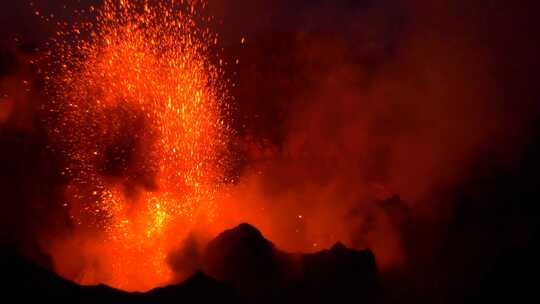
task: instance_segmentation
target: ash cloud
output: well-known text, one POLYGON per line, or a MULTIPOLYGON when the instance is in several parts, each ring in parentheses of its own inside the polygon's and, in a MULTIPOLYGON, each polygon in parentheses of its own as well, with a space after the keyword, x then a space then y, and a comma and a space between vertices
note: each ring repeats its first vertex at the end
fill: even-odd
POLYGON ((31 45, 15 45, 11 43, 3 43, 0 47, 0 60, 1 64, 0 83, 0 144, 2 148, 0 154, 0 192, 3 196, 0 200, 0 247, 14 247, 48 268, 53 268, 51 260, 41 249, 41 242, 46 242, 70 229, 70 222, 67 213, 62 206, 61 185, 63 181, 59 173, 59 159, 47 147, 47 139, 41 106, 45 100, 42 94, 42 84, 36 74, 35 67, 30 64, 36 54, 31 45))
MULTIPOLYGON (((262 31, 247 37, 247 45, 238 50, 238 86, 233 91, 239 111, 237 118, 238 148, 245 158, 239 163, 240 179, 230 204, 232 221, 247 221, 258 227, 277 244, 291 250, 313 250, 339 239, 357 248, 372 247, 382 269, 389 272, 425 258, 435 264, 444 262, 430 254, 448 246, 446 232, 461 225, 463 210, 479 208, 488 213, 489 206, 480 207, 469 201, 470 189, 463 185, 475 184, 480 176, 489 176, 495 170, 517 173, 528 160, 525 155, 536 135, 533 128, 538 116, 538 95, 531 79, 538 69, 538 42, 529 38, 536 24, 531 2, 520 8, 502 1, 458 3, 447 1, 362 2, 358 5, 345 1, 332 4, 308 4, 296 15, 279 10, 280 5, 259 6, 269 17, 254 22, 262 31)), ((500 217, 479 215, 478 227, 505 220, 500 217)), ((493 254, 473 246, 470 250, 487 255, 493 254)))
MULTIPOLYGON (((383 272, 400 286, 403 277, 412 277, 411 288, 449 296, 451 288, 462 288, 469 283, 478 284, 484 274, 497 268, 496 257, 528 245, 535 237, 535 210, 527 198, 538 194, 536 149, 538 138, 538 91, 534 80, 538 71, 537 11, 531 0, 519 5, 497 0, 462 3, 417 0, 412 1, 263 1, 215 1, 209 5, 224 25, 220 27, 232 62, 238 57, 240 64, 231 68, 237 85, 230 90, 236 101, 235 121, 238 181, 222 211, 228 226, 246 221, 256 226, 275 243, 287 250, 317 250, 339 240, 357 248, 371 247, 383 272), (248 39, 245 45, 238 44, 242 35, 248 39)), ((46 150, 44 126, 34 123, 40 98, 21 97, 16 107, 3 100, 0 106, 2 161, 2 231, 17 231, 1 238, 36 241, 36 232, 50 231, 52 222, 63 230, 70 225, 58 200, 60 179, 53 157, 46 150)), ((177 254, 171 254, 171 264, 183 278, 184 262, 197 269, 201 244, 189 238, 177 254)), ((2 60, 2 86, 32 75, 19 65, 7 67, 2 60)))

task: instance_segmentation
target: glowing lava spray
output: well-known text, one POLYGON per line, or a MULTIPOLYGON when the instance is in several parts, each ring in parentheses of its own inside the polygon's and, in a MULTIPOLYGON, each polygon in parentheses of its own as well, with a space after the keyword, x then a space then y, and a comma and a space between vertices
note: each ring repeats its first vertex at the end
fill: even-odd
POLYGON ((54 118, 50 122, 51 147, 65 158, 63 174, 67 178, 64 203, 74 224, 71 240, 53 245, 53 257, 59 273, 85 284, 105 283, 122 289, 143 290, 169 282, 172 275, 166 261, 168 253, 196 226, 211 223, 215 216, 216 194, 226 181, 228 135, 226 86, 216 53, 218 38, 208 27, 209 17, 202 17, 198 10, 206 6, 202 1, 159 0, 153 1, 105 0, 101 7, 88 9, 89 19, 67 30, 58 32, 49 53, 51 67, 46 77, 52 100, 49 110, 54 118))

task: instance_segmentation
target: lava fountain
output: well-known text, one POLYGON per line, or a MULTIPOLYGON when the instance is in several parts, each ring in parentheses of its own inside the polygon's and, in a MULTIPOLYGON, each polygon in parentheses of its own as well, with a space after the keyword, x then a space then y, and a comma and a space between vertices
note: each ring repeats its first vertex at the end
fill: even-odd
POLYGON ((87 10, 88 19, 66 30, 58 32, 47 56, 51 65, 45 77, 52 100, 47 110, 51 113, 50 126, 51 148, 65 160, 62 173, 66 178, 64 202, 74 226, 70 237, 49 245, 58 272, 83 284, 103 283, 126 290, 144 290, 169 282, 172 274, 167 264, 167 255, 195 227, 213 223, 216 213, 216 195, 227 182, 226 172, 228 152, 227 95, 219 58, 214 58, 218 38, 206 25, 210 18, 201 16, 198 10, 206 5, 199 1, 177 1, 171 0, 149 1, 105 0, 101 7, 87 10))

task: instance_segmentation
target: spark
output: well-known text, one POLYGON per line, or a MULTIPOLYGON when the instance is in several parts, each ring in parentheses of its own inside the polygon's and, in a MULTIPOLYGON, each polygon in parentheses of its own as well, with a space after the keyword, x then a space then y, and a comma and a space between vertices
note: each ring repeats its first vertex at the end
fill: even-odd
POLYGON ((215 215, 215 197, 225 179, 228 128, 226 122, 226 91, 219 65, 212 64, 210 47, 219 40, 203 23, 209 21, 198 15, 199 1, 155 1, 105 0, 100 8, 89 8, 95 18, 58 33, 52 54, 55 70, 47 75, 49 92, 55 97, 50 110, 58 114, 51 129, 52 142, 68 161, 64 173, 70 178, 65 193, 71 215, 83 231, 99 232, 101 245, 96 258, 109 266, 107 279, 86 274, 80 283, 88 284, 103 283, 129 290, 144 290, 166 282, 172 278, 166 262, 166 255, 195 222, 212 221, 215 215))

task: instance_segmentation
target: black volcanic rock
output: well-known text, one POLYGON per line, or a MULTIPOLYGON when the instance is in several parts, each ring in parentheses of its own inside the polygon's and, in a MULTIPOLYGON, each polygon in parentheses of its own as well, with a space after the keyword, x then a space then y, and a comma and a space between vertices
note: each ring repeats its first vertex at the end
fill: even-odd
POLYGON ((232 229, 225 231, 209 243, 203 257, 204 270, 212 276, 237 288, 244 297, 252 301, 261 302, 261 298, 269 299, 273 298, 283 284, 287 277, 286 272, 289 262, 286 255, 277 250, 273 244, 264 238, 258 230, 252 226, 244 223, 232 229))
POLYGON ((309 254, 291 254, 279 250, 255 228, 247 224, 243 224, 235 228, 225 231, 208 244, 203 257, 203 269, 207 274, 198 271, 182 283, 154 289, 145 293, 130 293, 114 289, 104 285, 92 286, 80 286, 64 279, 57 275, 10 251, 0 251, 1 276, 5 281, 1 285, 0 299, 15 299, 19 302, 70 303, 109 303, 113 304, 148 303, 275 303, 306 303, 349 302, 348 298, 368 303, 373 302, 378 291, 377 274, 374 256, 370 251, 358 251, 349 249, 339 243, 334 245, 331 249, 309 254))
POLYGON ((208 244, 204 257, 205 270, 214 276, 225 281, 240 281, 245 280, 260 279, 262 275, 267 276, 275 272, 279 265, 276 258, 277 252, 276 248, 271 242, 267 241, 257 229, 250 225, 244 223, 230 230, 226 230, 208 244))
POLYGON ((0 262, 3 281, 1 284, 2 288, 1 297, 7 299, 15 299, 19 302, 24 303, 37 301, 47 303, 128 303, 130 299, 129 294, 103 285, 89 287, 77 285, 35 264, 26 258, 10 250, 2 250, 0 253, 0 262))
POLYGON ((187 301, 187 302, 210 303, 238 303, 239 301, 238 297, 233 289, 215 280, 201 272, 197 272, 181 284, 173 285, 155 289, 141 295, 141 299, 144 300, 139 303, 177 303, 187 301))
POLYGON ((196 273, 183 283, 155 289, 145 293, 130 293, 118 290, 104 285, 90 286, 80 286, 64 279, 55 274, 44 269, 23 257, 11 251, 0 251, 1 274, 3 279, 0 295, 0 301, 15 299, 18 303, 28 303, 39 302, 46 303, 90 303, 110 304, 167 303, 178 303, 182 302, 195 303, 238 303, 239 301, 233 289, 201 273, 196 273))
POLYGON ((239 292, 247 302, 267 303, 308 301, 317 303, 352 297, 367 300, 373 299, 377 290, 377 270, 374 256, 370 250, 358 251, 349 249, 340 243, 335 244, 332 249, 310 254, 291 254, 279 250, 270 242, 255 228, 247 224, 242 224, 237 227, 224 232, 208 244, 204 259, 205 271, 216 278, 237 288, 239 292))
POLYGON ((377 272, 374 254, 370 250, 359 251, 348 249, 342 243, 337 243, 329 250, 325 250, 311 254, 305 254, 301 256, 301 261, 302 277, 299 283, 299 290, 294 291, 298 297, 304 299, 308 298, 310 302, 322 302, 339 300, 342 301, 349 299, 360 298, 365 301, 373 300, 378 290, 377 272))

